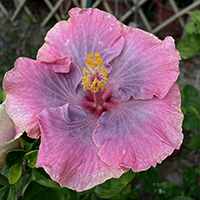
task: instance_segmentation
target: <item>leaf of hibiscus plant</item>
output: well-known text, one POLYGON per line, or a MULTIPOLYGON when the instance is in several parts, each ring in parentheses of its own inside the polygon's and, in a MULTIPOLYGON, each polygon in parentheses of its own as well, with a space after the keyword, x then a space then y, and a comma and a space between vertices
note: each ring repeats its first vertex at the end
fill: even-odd
POLYGON ((183 127, 186 130, 191 131, 195 129, 200 128, 200 120, 198 111, 193 107, 192 106, 188 106, 186 109, 186 113, 184 114, 183 127))
POLYGON ((193 150, 196 150, 200 148, 200 135, 196 135, 192 137, 189 143, 189 148, 193 150))
POLYGON ((200 185, 193 185, 195 186, 191 187, 191 193, 197 197, 198 197, 199 200, 200 198, 200 185))
POLYGON ((169 199, 172 200, 194 200, 194 199, 189 197, 179 196, 180 197, 176 197, 169 199))
POLYGON ((3 200, 15 200, 15 191, 14 186, 9 187, 11 186, 6 186, 0 189, 0 199, 3 200))
POLYGON ((185 107, 190 106, 195 107, 193 108, 197 109, 198 112, 200 112, 200 99, 199 94, 196 88, 195 88, 191 85, 186 85, 183 90, 184 100, 183 98, 183 103, 185 107))
POLYGON ((195 171, 200 177, 200 167, 196 167, 195 170, 195 171))
POLYGON ((22 149, 18 149, 16 150, 12 150, 7 153, 6 158, 6 164, 10 169, 14 164, 19 163, 17 164, 22 164, 23 158, 23 157, 26 153, 26 151, 22 149))
POLYGON ((196 128, 200 128, 200 120, 199 116, 200 108, 200 100, 198 91, 191 85, 186 85, 183 90, 182 93, 182 110, 184 114, 183 128, 186 130, 190 131, 196 129, 196 128))
POLYGON ((24 157, 27 161, 28 159, 28 166, 32 168, 34 168, 36 164, 38 152, 38 150, 33 150, 33 151, 26 153, 24 157))
POLYGON ((192 17, 192 22, 191 22, 187 24, 186 23, 185 29, 186 29, 188 33, 192 34, 193 33, 200 33, 200 11, 191 11, 187 13, 192 17))
POLYGON ((14 164, 10 169, 9 176, 9 183, 12 184, 16 183, 19 179, 21 177, 22 171, 22 166, 19 164, 18 163, 14 164))
POLYGON ((133 170, 129 170, 128 172, 124 174, 118 179, 113 178, 109 180, 108 180, 102 184, 99 185, 94 188, 95 193, 100 197, 103 198, 110 198, 120 193, 123 188, 134 178, 135 174, 135 173, 131 171, 133 170))
POLYGON ((30 183, 23 192, 23 199, 26 200, 33 200, 37 199, 50 200, 48 199, 55 200, 59 200, 63 199, 67 200, 76 199, 76 197, 72 197, 70 191, 66 188, 62 188, 55 182, 51 180, 47 179, 45 180, 35 180, 30 182, 30 183))
POLYGON ((184 168, 183 173, 183 181, 184 185, 186 188, 190 188, 195 185, 196 181, 196 176, 192 168, 188 166, 184 168))
POLYGON ((198 38, 199 38, 200 34, 189 34, 184 37, 184 38, 180 40, 177 46, 177 48, 179 52, 182 59, 186 59, 190 58, 194 56, 198 53, 200 46, 198 38))
POLYGON ((9 184, 8 180, 4 175, 0 174, 0 185, 3 186, 8 186, 9 184))

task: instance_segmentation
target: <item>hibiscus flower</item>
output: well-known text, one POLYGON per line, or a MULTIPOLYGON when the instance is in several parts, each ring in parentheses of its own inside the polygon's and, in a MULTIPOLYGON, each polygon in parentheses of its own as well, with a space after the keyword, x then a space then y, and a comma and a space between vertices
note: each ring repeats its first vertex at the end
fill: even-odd
POLYGON ((36 167, 43 167, 52 179, 69 188, 79 191, 86 190, 113 177, 117 178, 130 169, 136 172, 147 169, 151 166, 155 166, 172 153, 175 149, 179 149, 183 138, 181 126, 183 117, 180 107, 181 102, 179 88, 175 82, 179 74, 179 54, 175 47, 173 38, 169 37, 162 41, 153 35, 142 30, 125 26, 108 13, 95 9, 84 9, 74 8, 69 13, 70 17, 68 21, 62 21, 56 24, 47 34, 44 44, 39 51, 36 60, 25 58, 18 58, 15 64, 15 68, 6 74, 3 85, 7 95, 7 108, 10 115, 16 124, 24 129, 30 137, 37 138, 41 135, 41 141, 36 167))

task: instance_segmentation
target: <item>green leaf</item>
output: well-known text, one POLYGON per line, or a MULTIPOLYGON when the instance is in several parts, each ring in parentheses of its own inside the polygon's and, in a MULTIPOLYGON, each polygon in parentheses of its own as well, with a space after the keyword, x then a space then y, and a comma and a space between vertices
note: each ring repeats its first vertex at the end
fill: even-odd
POLYGON ((3 89, 4 88, 0 87, 0 103, 4 102, 3 101, 3 89))
POLYGON ((192 131, 192 130, 200 128, 200 120, 198 111, 193 107, 191 106, 187 106, 186 108, 186 112, 184 116, 183 125, 183 127, 185 130, 192 131))
POLYGON ((200 177, 200 167, 196 167, 195 170, 195 171, 200 177))
POLYGON ((24 140, 25 147, 23 148, 28 150, 31 151, 32 150, 34 146, 34 142, 30 143, 24 140))
POLYGON ((38 150, 33 150, 33 151, 26 153, 24 157, 27 161, 28 159, 28 166, 32 168, 34 168, 36 164, 38 152, 38 150))
POLYGON ((180 90, 181 96, 181 102, 184 102, 185 96, 182 90, 180 90))
POLYGON ((183 171, 183 181, 186 188, 190 188, 195 185, 196 181, 196 176, 192 168, 190 167, 185 167, 183 171))
POLYGON ((184 37, 184 38, 180 40, 177 46, 177 48, 179 52, 182 59, 187 59, 192 57, 196 55, 198 52, 200 48, 200 42, 199 40, 200 34, 189 34, 184 37))
POLYGON ((200 33, 200 11, 189 11, 188 14, 192 16, 192 22, 187 24, 185 27, 185 29, 186 29, 188 33, 192 34, 193 33, 200 33))
POLYGON ((188 197, 178 196, 180 197, 176 197, 169 199, 172 200, 196 200, 190 197, 188 197))
MULTIPOLYGON (((61 200, 78 200, 80 199, 79 196, 78 196, 76 191, 70 190, 67 188, 62 188, 60 189, 59 190, 59 195, 61 200)), ((94 198, 91 199, 95 200, 98 200, 99 198, 97 196, 93 195, 94 198)), ((87 199, 83 199, 81 200, 85 200, 87 199)))
POLYGON ((186 85, 183 90, 184 98, 183 102, 184 106, 184 107, 191 106, 195 108, 199 113, 200 111, 200 100, 199 93, 196 88, 195 88, 191 85, 186 85))
MULTIPOLYGON (((40 200, 38 199, 47 200, 66 200, 77 199, 75 196, 71 195, 70 194, 69 190, 66 188, 61 188, 57 189, 52 187, 50 188, 40 184, 39 183, 38 181, 31 181, 27 188, 26 189, 23 194, 23 200, 40 200)), ((73 194, 73 191, 72 192, 73 194)))
POLYGON ((12 185, 9 190, 8 197, 6 197, 10 200, 15 200, 15 192, 16 194, 14 187, 12 185))
POLYGON ((33 168, 31 172, 31 180, 42 180, 48 178, 49 178, 49 177, 48 173, 47 175, 43 168, 33 168))
POLYGON ((160 173, 157 169, 158 168, 150 168, 148 171, 147 175, 144 180, 145 184, 146 187, 148 191, 152 193, 153 191, 154 193, 157 188, 157 184, 161 183, 162 181, 162 177, 160 173))
POLYGON ((26 151, 21 149, 16 149, 18 150, 13 150, 8 152, 6 156, 6 164, 9 168, 13 166, 14 164, 19 163, 17 164, 22 164, 23 158, 26 153, 26 151))
POLYGON ((189 143, 189 148, 193 150, 196 150, 200 148, 200 135, 196 135, 192 137, 189 143))
POLYGON ((0 105, 3 101, 3 90, 1 86, 0 89, 0 105))
POLYGON ((198 24, 197 26, 197 23, 193 22, 186 24, 185 28, 189 34, 200 34, 200 30, 199 32, 200 28, 200 25, 198 24), (198 26, 198 30, 197 28, 198 26))
POLYGON ((137 199, 139 194, 137 190, 138 189, 133 188, 129 194, 128 198, 129 197, 131 199, 137 199))
POLYGON ((143 171, 136 173, 137 178, 140 180, 144 180, 148 174, 148 170, 144 170, 146 171, 143 171))
POLYGON ((23 176, 21 176, 19 180, 13 185, 16 191, 21 189, 23 185, 23 179, 24 181, 23 176))
POLYGON ((0 185, 5 186, 9 186, 9 184, 8 180, 4 175, 0 174, 0 185))
POLYGON ((27 133, 25 131, 21 137, 26 141, 29 143, 34 143, 36 139, 35 139, 28 137, 27 133))
POLYGON ((32 181, 41 180, 45 180, 49 177, 48 176, 44 171, 43 168, 32 168, 32 169, 27 180, 22 192, 22 194, 23 194, 29 185, 32 181))
MULTIPOLYGON (((26 188, 26 189, 23 193, 23 199, 25 200, 29 200, 34 199, 34 196, 40 193, 43 193, 46 188, 44 187, 43 187, 35 181, 31 181, 30 183, 26 188)), ((39 198, 37 199, 41 199, 45 200, 43 198, 39 198)))
POLYGON ((29 137, 28 137, 26 132, 24 132, 22 136, 21 136, 24 141, 25 145, 24 149, 26 149, 30 151, 32 150, 39 149, 40 142, 40 138, 38 139, 33 139, 29 137))
POLYGON ((9 168, 5 165, 3 168, 2 172, 1 172, 8 180, 9 176, 10 168, 9 168))
POLYGON ((52 180, 48 179, 45 179, 41 180, 37 180, 37 184, 38 182, 39 184, 44 186, 50 188, 60 189, 60 187, 58 183, 52 180))
POLYGON ((18 163, 14 164, 10 169, 9 178, 9 183, 12 184, 16 183, 20 178, 22 173, 22 166, 19 164, 18 163))
POLYGON ((6 94, 2 87, 0 87, 0 103, 4 102, 6 98, 6 94))
POLYGON ((8 186, 4 186, 6 187, 0 188, 0 199, 3 200, 9 200, 7 199, 10 187, 8 186))
POLYGON ((184 115, 187 113, 187 109, 183 107, 181 107, 181 110, 184 115))
POLYGON ((175 186, 170 182, 161 182, 163 183, 158 183, 157 186, 157 194, 159 198, 159 199, 163 200, 164 199, 169 199, 175 196, 179 196, 180 194, 179 188, 176 186, 175 186))
POLYGON ((47 189, 45 190, 41 193, 39 193, 34 196, 35 197, 30 200, 34 200, 39 199, 47 200, 51 199, 52 200, 58 200, 59 199, 60 200, 59 196, 58 191, 52 189, 52 190, 47 189))
POLYGON ((23 185, 23 176, 21 176, 21 178, 13 185, 16 191, 21 189, 23 185))
POLYGON ((196 185, 191 188, 191 193, 197 197, 200 198, 200 185, 196 185))
POLYGON ((0 200, 15 200, 15 194, 16 194, 15 190, 13 186, 6 186, 0 189, 0 200))
POLYGON ((108 180, 102 184, 95 187, 94 190, 97 195, 102 198, 110 198, 120 193, 125 186, 132 180, 135 175, 136 174, 131 171, 133 170, 129 170, 128 172, 123 174, 120 178, 116 179, 112 178, 113 179, 108 180))
POLYGON ((133 200, 138 198, 138 191, 134 188, 129 187, 129 185, 128 185, 117 195, 112 197, 111 200, 128 200, 132 199, 133 200))

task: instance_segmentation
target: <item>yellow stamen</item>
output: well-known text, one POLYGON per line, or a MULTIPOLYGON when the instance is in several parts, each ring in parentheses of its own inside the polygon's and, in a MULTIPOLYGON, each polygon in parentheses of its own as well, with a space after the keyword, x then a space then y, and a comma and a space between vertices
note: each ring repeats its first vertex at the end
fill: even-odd
POLYGON ((93 61, 91 59, 87 59, 86 62, 87 65, 91 65, 93 61))
POLYGON ((96 61, 95 61, 91 64, 94 68, 98 66, 98 62, 96 61))
POLYGON ((92 53, 88 53, 87 56, 88 59, 86 59, 86 67, 83 68, 83 75, 82 80, 83 90, 85 91, 86 89, 96 93, 100 90, 98 89, 103 89, 106 85, 107 87, 107 80, 108 80, 107 76, 108 76, 107 72, 105 68, 102 64, 103 64, 103 59, 102 59, 100 54, 99 53, 95 53, 93 59, 93 55, 92 53))
POLYGON ((95 58, 100 58, 102 56, 98 53, 96 53, 94 54, 95 58))
POLYGON ((103 63, 103 59, 102 58, 98 58, 97 61, 99 65, 102 65, 103 63))
POLYGON ((92 53, 88 53, 87 56, 87 58, 92 59, 93 58, 93 54, 92 53))

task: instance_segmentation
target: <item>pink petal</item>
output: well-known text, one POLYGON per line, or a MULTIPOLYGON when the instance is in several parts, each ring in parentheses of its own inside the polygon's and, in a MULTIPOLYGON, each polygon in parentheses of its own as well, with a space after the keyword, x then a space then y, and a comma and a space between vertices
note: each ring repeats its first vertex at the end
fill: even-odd
POLYGON ((151 99, 155 95, 162 99, 165 96, 173 84, 176 80, 179 74, 179 68, 178 68, 180 57, 178 52, 175 48, 174 41, 171 37, 166 37, 164 41, 159 40, 158 38, 151 34, 141 30, 129 27, 122 25, 123 36, 125 40, 124 48, 120 56, 115 59, 111 64, 113 67, 112 73, 111 73, 109 78, 110 82, 114 82, 115 86, 119 88, 118 92, 122 98, 127 100, 131 95, 136 99, 151 99))
POLYGON ((58 59, 53 62, 49 63, 41 62, 33 60, 26 58, 21 58, 17 59, 14 69, 7 73, 6 73, 4 81, 4 88, 6 92, 7 97, 6 101, 8 113, 9 113, 16 125, 24 129, 28 133, 30 137, 36 137, 40 134, 38 126, 36 120, 36 115, 40 113, 44 109, 50 107, 60 106, 65 104, 69 102, 73 105, 77 102, 78 97, 76 94, 76 88, 79 83, 81 79, 81 74, 78 68, 73 64, 72 60, 67 57, 63 57, 65 58, 58 59), (63 72, 70 72, 68 73, 61 73, 63 72))
POLYGON ((16 137, 15 125, 14 124, 9 116, 6 111, 6 106, 5 102, 0 105, 0 163, 4 162, 5 156, 7 151, 13 149, 18 148, 19 146, 19 141, 15 139, 17 139, 23 132, 22 132, 16 137))
MULTIPOLYGON (((67 104, 61 107, 47 109, 38 115, 38 122, 41 129, 41 142, 36 167, 43 167, 53 180, 57 181, 63 186, 79 191, 87 190, 99 184, 112 177, 120 177, 124 171, 122 168, 116 168, 109 166, 103 162, 101 160, 97 155, 98 151, 92 140, 92 133, 94 130, 96 122, 91 116, 86 114, 80 106, 70 106, 67 104)), ((126 172, 128 169, 125 169, 126 172)))
MULTIPOLYGON (((96 145, 100 148, 98 153, 102 160, 108 164, 117 167, 121 166, 130 167, 135 171, 147 170, 151 166, 155 167, 156 163, 161 163, 163 159, 164 159, 173 152, 175 148, 178 150, 182 142, 183 137, 181 125, 182 125, 183 115, 180 109, 181 101, 178 86, 174 84, 167 95, 161 100, 156 97, 150 100, 137 100, 131 99, 125 102, 121 101, 116 106, 112 106, 111 110, 106 112, 100 117, 98 122, 99 124, 93 137, 96 145)), ((109 109, 108 104, 106 109, 109 109)))
POLYGON ((40 49, 37 56, 38 60, 50 61, 56 58, 62 57, 67 55, 71 55, 76 65, 81 69, 85 68, 86 54, 99 52, 105 63, 107 63, 119 55, 123 47, 124 41, 120 34, 121 29, 120 24, 114 17, 108 13, 101 11, 97 9, 84 9, 74 8, 69 11, 70 17, 68 21, 62 21, 56 24, 47 34, 45 39, 45 43, 40 49))

